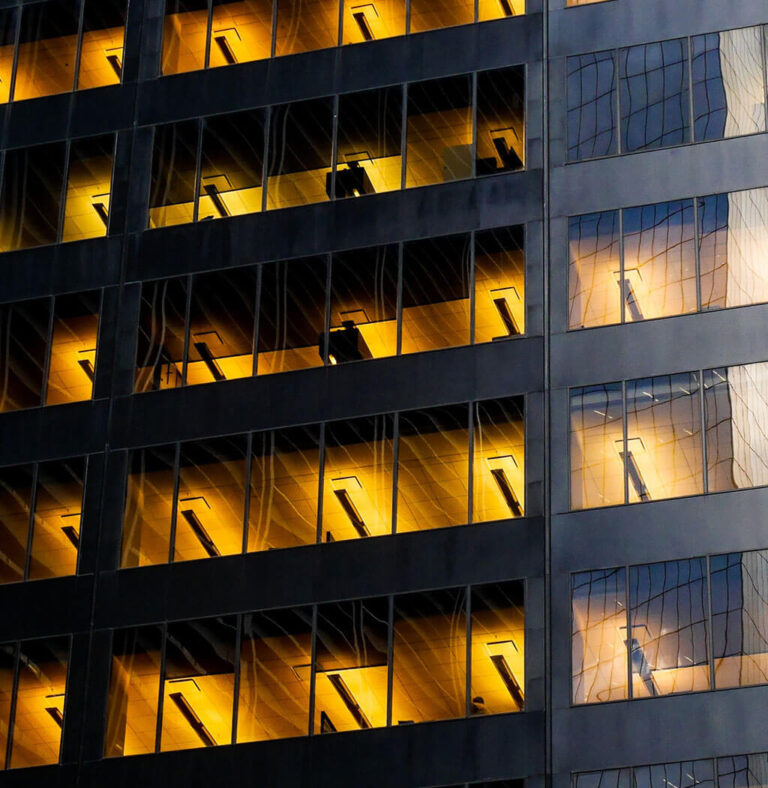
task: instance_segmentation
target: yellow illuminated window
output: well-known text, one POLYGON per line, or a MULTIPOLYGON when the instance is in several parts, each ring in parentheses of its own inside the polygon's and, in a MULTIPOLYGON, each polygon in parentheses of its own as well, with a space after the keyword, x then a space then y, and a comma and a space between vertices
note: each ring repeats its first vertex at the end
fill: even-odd
POLYGON ((8 102, 10 98, 14 53, 14 47, 17 19, 18 15, 16 9, 5 9, 0 12, 0 104, 8 102))
POLYGON ((125 0, 86 0, 83 18, 83 28, 77 89, 85 89, 117 84, 122 81, 123 63, 123 51, 125 32, 125 0))
POLYGON ((167 0, 163 40, 162 67, 163 74, 174 74, 201 69, 205 67, 208 20, 208 0, 167 0))
POLYGON ((214 67, 268 58, 271 52, 273 0, 213 0, 210 51, 210 66, 214 67))
POLYGON ((339 7, 338 0, 277 0, 277 23, 275 49, 278 56, 292 54, 335 46, 338 41, 339 17, 339 7))
POLYGON ((343 44, 357 43, 396 36, 405 35, 406 7, 406 0, 375 0, 371 2, 364 0, 344 0, 343 17, 343 44))

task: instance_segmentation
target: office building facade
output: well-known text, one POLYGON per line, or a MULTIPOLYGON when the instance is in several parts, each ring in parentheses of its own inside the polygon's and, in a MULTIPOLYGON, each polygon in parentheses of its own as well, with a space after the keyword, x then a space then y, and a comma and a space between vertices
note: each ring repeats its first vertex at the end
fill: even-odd
POLYGON ((763 339, 768 306, 768 10, 764 1, 375 0, 3 0, 0 17, 0 785, 49 786, 252 784, 270 786, 597 788, 765 786, 768 773, 768 529, 763 525, 768 475, 768 356, 763 339))

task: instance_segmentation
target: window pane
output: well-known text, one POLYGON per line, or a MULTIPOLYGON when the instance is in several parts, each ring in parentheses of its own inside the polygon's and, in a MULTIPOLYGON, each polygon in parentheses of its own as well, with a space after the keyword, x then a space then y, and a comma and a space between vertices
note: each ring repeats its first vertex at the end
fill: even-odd
POLYGON ((269 58, 271 51, 272 25, 272 0, 213 0, 212 25, 210 48, 210 66, 214 67, 269 58))
POLYGON ((186 374, 187 385, 248 377, 253 374, 253 350, 257 276, 255 269, 237 269, 229 271, 198 275, 193 280, 190 316, 188 362, 186 374))
POLYGON ((71 143, 62 241, 66 242, 105 236, 107 232, 110 208, 112 170, 115 136, 111 134, 100 137, 75 141, 71 143))
POLYGON ((339 102, 337 167, 335 186, 335 198, 354 197, 375 192, 383 192, 401 188, 402 154, 401 147, 402 109, 402 86, 398 86, 372 91, 340 95, 339 102))
POLYGON ((70 0, 47 0, 47 2, 24 6, 22 15, 20 40, 17 58, 16 78, 13 98, 16 101, 73 91, 78 29, 78 5, 70 0))
POLYGON ((208 0, 166 0, 166 11, 163 41, 162 74, 175 74, 204 68, 208 18, 208 0))
POLYGON ((402 413, 399 422, 400 436, 398 472, 397 532, 423 530, 466 523, 468 499, 468 437, 466 405, 456 405, 443 408, 402 413))
POLYGON ((149 210, 149 227, 169 226, 193 221, 193 217, 198 131, 198 121, 183 121, 183 122, 158 126, 155 130, 149 210))
POLYGON ((160 627, 149 626, 135 629, 118 630, 114 634, 106 726, 105 757, 111 757, 154 752, 156 731, 162 644, 162 631, 160 627))
POLYGON ((396 320, 398 251, 396 246, 385 246, 334 254, 332 264, 330 316, 330 340, 329 353, 332 363, 342 363, 355 360, 395 355, 397 347, 397 327, 396 320))
POLYGON ((570 397, 571 434, 570 439, 571 492, 571 509, 584 509, 624 503, 624 476, 621 457, 623 450, 622 391, 621 383, 609 383, 604 385, 572 389, 570 397))
MULTIPOLYGON (((472 118, 471 107, 471 78, 467 75, 408 85, 406 187, 421 186, 472 177, 473 173, 472 118)), ((413 7, 411 19, 413 26, 413 7)))
POLYGON ((244 615, 240 660, 240 674, 237 741, 242 742, 303 736, 308 732, 312 627, 312 612, 310 607, 244 615))
POLYGON ((49 327, 50 299, 38 300, 0 306, 0 372, 2 379, 0 390, 0 412, 40 406, 49 327))
POLYGON ((61 733, 63 725, 69 651, 69 637, 59 637, 25 642, 20 644, 18 681, 10 763, 10 768, 14 768, 59 763, 61 733))
POLYGON ((652 697, 672 693, 705 690, 710 687, 706 629, 707 601, 706 561, 703 557, 634 567, 630 567, 630 613, 632 629, 631 651, 633 697, 652 697))
POLYGON ((621 90, 622 153, 638 150, 681 144, 689 140, 688 47, 685 38, 630 47, 620 50, 621 90))
POLYGON ((394 600, 394 664, 392 725, 464 717, 466 713, 466 618, 465 593, 462 589, 398 596, 394 600))
POLYGON ((280 56, 336 46, 338 41, 339 11, 338 0, 277 0, 276 56, 280 56))
MULTIPOLYGON (((14 55, 14 47, 17 19, 17 9, 5 9, 0 12, 0 104, 10 101, 10 92, 14 55)), ((2 747, 2 740, 0 740, 0 747, 2 747)), ((0 762, 2 762, 2 755, 0 755, 0 762)), ((5 752, 1 748, 0 752, 5 752)))
POLYGON ((333 105, 332 98, 324 98, 273 107, 271 113, 270 157, 268 175, 268 208, 273 209, 324 201, 331 197, 333 105))
POLYGON ((710 309, 737 306, 768 301, 768 270, 764 258, 764 249, 768 247, 768 189, 762 188, 709 196, 698 200, 700 264, 702 309, 710 309))
POLYGON ((2 193, 0 197, 0 251, 8 251, 55 243, 57 239, 64 172, 65 143, 62 142, 6 152, 2 193))
POLYGON ((626 629, 627 625, 626 596, 626 571, 622 568, 579 573, 572 576, 572 683, 573 703, 580 704, 626 699, 628 695, 626 629))
POLYGON ((768 404, 768 362, 709 370, 704 372, 704 394, 707 437, 708 488, 709 492, 746 488, 768 484, 768 457, 766 452, 764 434, 768 404))
POLYGON ((713 759, 651 765, 633 768, 635 788, 655 788, 660 785, 673 785, 679 788, 714 788, 713 759))
POLYGON ((607 211, 569 218, 569 329, 575 329, 621 322, 619 211, 607 211))
POLYGON ((36 494, 32 546, 28 578, 33 579, 71 575, 76 573, 81 532, 85 471, 85 458, 77 458, 69 460, 42 463, 38 467, 37 490, 36 494))
POLYGON ((246 442, 244 436, 181 444, 174 553, 174 561, 181 561, 241 553, 243 547, 246 459, 246 442))
POLYGON ((262 375, 323 365, 324 355, 326 270, 326 258, 312 259, 273 263, 262 266, 262 271, 258 344, 258 374, 262 375))
POLYGON ((410 32, 412 33, 458 25, 471 24, 474 20, 474 0, 410 0, 410 32))
POLYGON ((764 788, 768 783, 768 754, 763 753, 748 755, 744 755, 717 759, 718 783, 721 788, 764 788))
POLYGON ((403 248, 402 301, 402 354, 469 344, 470 312, 471 237, 467 234, 406 243, 403 248))
POLYGON ((317 540, 319 472, 319 431, 317 427, 309 426, 254 434, 250 487, 250 499, 247 552, 297 546, 303 544, 314 544, 317 540))
POLYGON ((515 171, 525 168, 525 80, 523 67, 515 67, 502 70, 481 72, 477 76, 477 128, 476 175, 483 175, 507 171, 515 171))
POLYGON ((55 297, 55 301, 52 345, 50 355, 46 401, 46 405, 87 400, 91 399, 95 372, 99 317, 99 293, 90 293, 55 297))
POLYGON ((170 553, 170 533, 174 488, 174 446, 133 450, 128 474, 123 530, 121 566, 128 567, 168 562, 170 553))
POLYGON ((525 13, 525 0, 479 0, 478 5, 478 21, 484 21, 501 18, 520 15, 525 13))
POLYGON ((12 699, 14 676, 16 661, 16 644, 9 643, 0 645, 0 768, 4 769, 6 765, 6 756, 10 723, 10 712, 12 699))
POLYGON ((629 502, 646 501, 703 493, 701 417, 698 377, 697 373, 681 373, 675 375, 635 380, 627 382, 627 454, 623 459, 628 477, 629 502))
POLYGON ((613 52, 600 52, 567 58, 568 139, 568 160, 587 159, 616 153, 616 70, 613 52))
POLYGON ((764 83, 761 27, 751 27, 692 37, 693 58, 692 69, 694 112, 694 133, 697 141, 720 139, 765 131, 765 88, 764 83))
POLYGON ((523 516, 525 508, 525 430, 523 397, 474 403, 473 522, 491 521, 523 516))
POLYGON ((319 605, 317 623, 314 730, 316 734, 386 726, 387 711, 388 651, 388 601, 387 598, 319 605))
POLYGON ((525 690, 525 640, 524 585, 521 581, 474 587, 471 592, 471 627, 472 637, 471 660, 471 714, 499 713, 523 710, 525 690))
POLYGON ((344 0, 343 17, 343 44, 357 43, 375 39, 404 35, 406 20, 406 0, 378 0, 374 3, 369 3, 364 0, 344 0))
POLYGON ((475 316, 474 339, 476 343, 496 340, 525 333, 525 257, 523 228, 514 227, 475 233, 475 316))
MULTIPOLYGON (((629 767, 624 769, 612 769, 594 772, 583 773, 575 775, 573 781, 574 788, 633 788, 632 777, 632 771, 629 767)), ((589 0, 595 2, 602 0, 589 0)), ((568 3, 575 5, 579 3, 568 3)))
POLYGON ((768 628, 765 617, 765 611, 768 604, 768 551, 752 551, 711 557, 710 563, 712 598, 713 654, 715 662, 715 684, 718 689, 723 688, 768 683, 768 628))
POLYGON ((198 217, 200 221, 261 211, 262 202, 262 183, 264 136, 264 119, 262 110, 217 116, 206 119, 203 131, 202 156, 198 217))
POLYGON ((237 624, 235 616, 168 624, 167 636, 161 740, 161 751, 176 750, 230 744, 232 738, 235 644, 237 624))
POLYGON ((126 5, 125 0, 85 0, 82 40, 78 80, 78 89, 85 89, 121 83, 122 77, 126 5))
POLYGON ((322 541, 334 541, 387 534, 392 531, 393 437, 393 418, 385 415, 343 422, 334 422, 326 425, 324 465, 323 522, 322 541))
POLYGON ((624 210, 624 319, 628 322, 696 311, 696 268, 694 238, 695 234, 693 200, 683 200, 628 209, 624 210))
POLYGON ((187 278, 181 278, 144 283, 142 287, 138 336, 137 364, 135 380, 135 392, 181 387, 184 353, 184 342, 187 299, 187 278))
POLYGON ((24 580, 29 532, 33 471, 32 466, 19 466, 0 469, 0 553, 2 557, 0 564, 0 584, 24 580))

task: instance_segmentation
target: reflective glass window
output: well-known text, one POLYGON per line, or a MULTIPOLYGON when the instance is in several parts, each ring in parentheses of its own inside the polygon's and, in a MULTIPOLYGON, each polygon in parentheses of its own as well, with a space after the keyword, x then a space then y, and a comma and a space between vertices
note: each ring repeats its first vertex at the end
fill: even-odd
POLYGON ((229 65, 268 58, 271 52, 273 0, 213 0, 209 63, 211 67, 229 65))
POLYGON ((310 608, 298 608, 248 614, 244 616, 240 652, 240 673, 237 727, 237 741, 242 742, 303 736, 308 732, 312 647, 312 612, 310 608))
POLYGON ((703 788, 714 788, 715 784, 712 759, 702 759, 702 760, 660 764, 656 764, 649 766, 637 767, 633 769, 635 788, 653 788, 661 784, 666 785, 673 784, 681 788, 694 788, 699 785, 703 788))
POLYGON ((400 413, 399 422, 397 532, 423 530, 466 523, 468 503, 468 413, 465 404, 433 409, 400 413))
POLYGON ((616 153, 617 138, 616 127, 616 66, 614 52, 600 52, 571 57, 567 61, 567 94, 568 156, 569 160, 581 160, 616 153))
POLYGON ((473 497, 473 522, 491 521, 523 516, 525 509, 525 430, 522 398, 507 399, 473 403, 474 426, 473 497))
POLYGON ((323 365, 325 357, 325 302, 327 267, 325 258, 310 259, 271 263, 262 266, 258 343, 258 375, 268 374, 323 365))
MULTIPOLYGON (((17 9, 10 9, 0 10, 0 105, 10 100, 14 55, 16 28, 18 16, 17 9)), ((3 743, 0 739, 0 748, 3 743)))
POLYGON ((484 21, 520 15, 525 13, 525 0, 478 0, 478 21, 484 21))
POLYGON ((343 44, 359 43, 376 39, 386 38, 405 34, 406 16, 406 0, 376 0, 370 3, 363 0, 344 0, 343 11, 343 44))
MULTIPOLYGON (((581 773, 573 776, 573 788, 632 788, 632 768, 626 768, 624 769, 608 769, 600 771, 581 773)), ((593 2, 600 0, 590 0, 593 2)))
POLYGON ((572 697, 575 704, 590 703, 624 699, 628 698, 627 664, 627 638, 626 571, 621 568, 578 573, 572 576, 572 697))
POLYGON ((168 625, 166 640, 160 751, 187 749, 228 744, 232 741, 233 719, 235 644, 237 625, 235 617, 222 617, 195 621, 175 622, 168 625))
POLYGON ((471 592, 471 662, 470 713, 474 715, 481 714, 523 711, 525 704, 525 640, 524 587, 522 582, 509 583, 472 587, 471 592))
POLYGON ((337 155, 337 167, 335 177, 335 198, 343 198, 401 189, 402 158, 401 141, 402 115, 402 86, 398 86, 358 93, 344 94, 339 97, 337 155))
POLYGON ((126 6, 125 0, 85 0, 83 16, 82 37, 77 89, 85 89, 120 83, 122 80, 126 6))
POLYGON ((397 725, 417 722, 464 717, 466 713, 466 675, 467 641, 466 601, 464 589, 396 596, 394 600, 394 649, 392 703, 392 724, 397 725))
POLYGON ((707 593, 706 560, 702 558, 683 560, 631 567, 629 577, 631 640, 632 697, 654 697, 665 694, 703 690, 710 688, 709 666, 707 652, 707 593))
POLYGON ((571 493, 571 509, 580 509, 624 503, 623 442, 622 386, 619 382, 600 385, 573 389, 570 396, 571 437, 570 441, 571 493))
POLYGON ((311 544, 317 542, 320 445, 318 427, 308 426, 269 431, 254 434, 251 467, 247 547, 249 552, 311 544))
POLYGON ((0 769, 4 769, 6 765, 6 756, 10 730, 10 721, 14 679, 16 662, 16 644, 9 643, 0 645, 0 769))
POLYGON ((628 47, 619 51, 621 94, 621 148, 623 153, 680 144, 689 141, 690 117, 688 71, 688 44, 686 39, 674 39, 666 41, 628 47))
MULTIPOLYGON (((0 584, 24 580, 27 560, 27 548, 29 539, 30 515, 32 504, 33 480, 33 466, 18 466, 14 467, 0 468, 0 556, 0 584)), ((5 753, 1 748, 0 753, 5 753)))
POLYGON ((316 734, 381 727, 387 724, 387 708, 389 605, 386 598, 327 604, 318 606, 314 696, 315 702, 314 730, 316 734))
POLYGON ((714 556, 710 560, 711 605, 712 609, 712 644, 716 689, 768 683, 768 623, 764 612, 768 609, 768 551, 753 551, 714 556))
POLYGON ((199 190, 198 220, 202 221, 261 211, 262 205, 262 189, 264 141, 264 114, 261 109, 245 112, 216 116, 206 119, 203 130, 201 168, 199 190))
POLYGON ((458 25, 471 24, 474 20, 474 0, 410 0, 410 32, 412 33, 458 25))
POLYGON ((198 131, 198 121, 183 121, 159 126, 155 130, 149 210, 149 227, 158 227, 193 222, 194 208, 198 131))
POLYGON ((205 65, 208 22, 208 0, 166 0, 166 5, 163 40, 162 74, 173 74, 202 69, 205 65))
POLYGON ((325 434, 323 507, 322 541, 335 541, 388 534, 392 529, 393 447, 393 418, 384 415, 327 424, 325 434))
POLYGON ((338 364, 350 361, 396 355, 397 347, 397 299, 398 251, 396 246, 381 246, 335 254, 332 260, 330 311, 329 361, 338 364))
POLYGON ((764 753, 727 757, 717 758, 717 777, 719 788, 764 788, 768 783, 768 754, 764 753))
POLYGON ((160 627, 149 626, 132 629, 120 630, 114 632, 106 724, 105 757, 112 757, 155 752, 155 747, 163 634, 160 627))
POLYGON ((472 177, 474 173, 471 98, 471 79, 469 75, 464 75, 425 82, 419 82, 408 85, 407 132, 406 187, 421 186, 472 177))
POLYGON ((471 237, 467 234, 405 243, 403 250, 402 297, 402 353, 410 353, 468 344, 470 339, 471 237))
POLYGON ((477 105, 476 109, 477 129, 476 174, 481 175, 520 170, 525 167, 525 90, 524 71, 520 66, 501 70, 480 72, 477 77, 477 105))
POLYGON ((697 141, 719 139, 766 131, 764 68, 761 27, 748 27, 692 37, 692 66, 694 125, 694 134, 697 141))
POLYGON ((485 342, 525 334, 525 265, 524 234, 522 228, 500 228, 475 233, 474 308, 474 342, 485 342))
POLYGON ((339 19, 339 0, 277 0, 277 22, 275 46, 275 54, 279 56, 332 47, 338 43, 339 19))

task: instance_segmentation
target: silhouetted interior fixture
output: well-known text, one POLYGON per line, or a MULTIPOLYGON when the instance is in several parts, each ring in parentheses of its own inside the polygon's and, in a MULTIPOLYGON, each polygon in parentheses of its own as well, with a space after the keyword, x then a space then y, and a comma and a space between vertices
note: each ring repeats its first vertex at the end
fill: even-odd
POLYGON ((174 702, 183 716, 198 736, 205 746, 216 746, 216 741, 181 692, 170 693, 170 697, 174 702))
MULTIPOLYGON (((210 557, 216 557, 221 555, 220 551, 215 544, 203 524, 194 510, 187 508, 180 511, 182 515, 203 547, 210 557)), ((197 497, 180 499, 179 503, 187 503, 193 501, 202 501, 209 509, 210 507, 202 495, 197 497)))
POLYGON ((349 485, 360 487, 362 486, 356 476, 351 476, 332 480, 334 494, 338 500, 353 527, 360 537, 370 536, 370 533, 357 508, 352 500, 348 490, 349 485))
MULTIPOLYGON (((360 331, 352 320, 344 320, 340 329, 331 330, 329 337, 329 346, 328 351, 330 364, 336 364, 365 359, 373 357, 360 331)), ((323 356, 323 335, 319 339, 320 356, 323 356)))
POLYGON ((328 679, 361 729, 372 728, 371 724, 367 717, 349 689, 347 685, 339 674, 329 674, 328 679))
MULTIPOLYGON (((376 192, 365 169, 358 161, 349 161, 346 169, 337 169, 334 193, 336 198, 355 197, 376 192)), ((331 187, 332 173, 326 173, 326 192, 329 198, 331 197, 331 187)))
POLYGON ((221 381, 227 378, 209 348, 205 341, 198 341, 194 343, 194 348, 198 353, 213 377, 217 381, 221 381))

